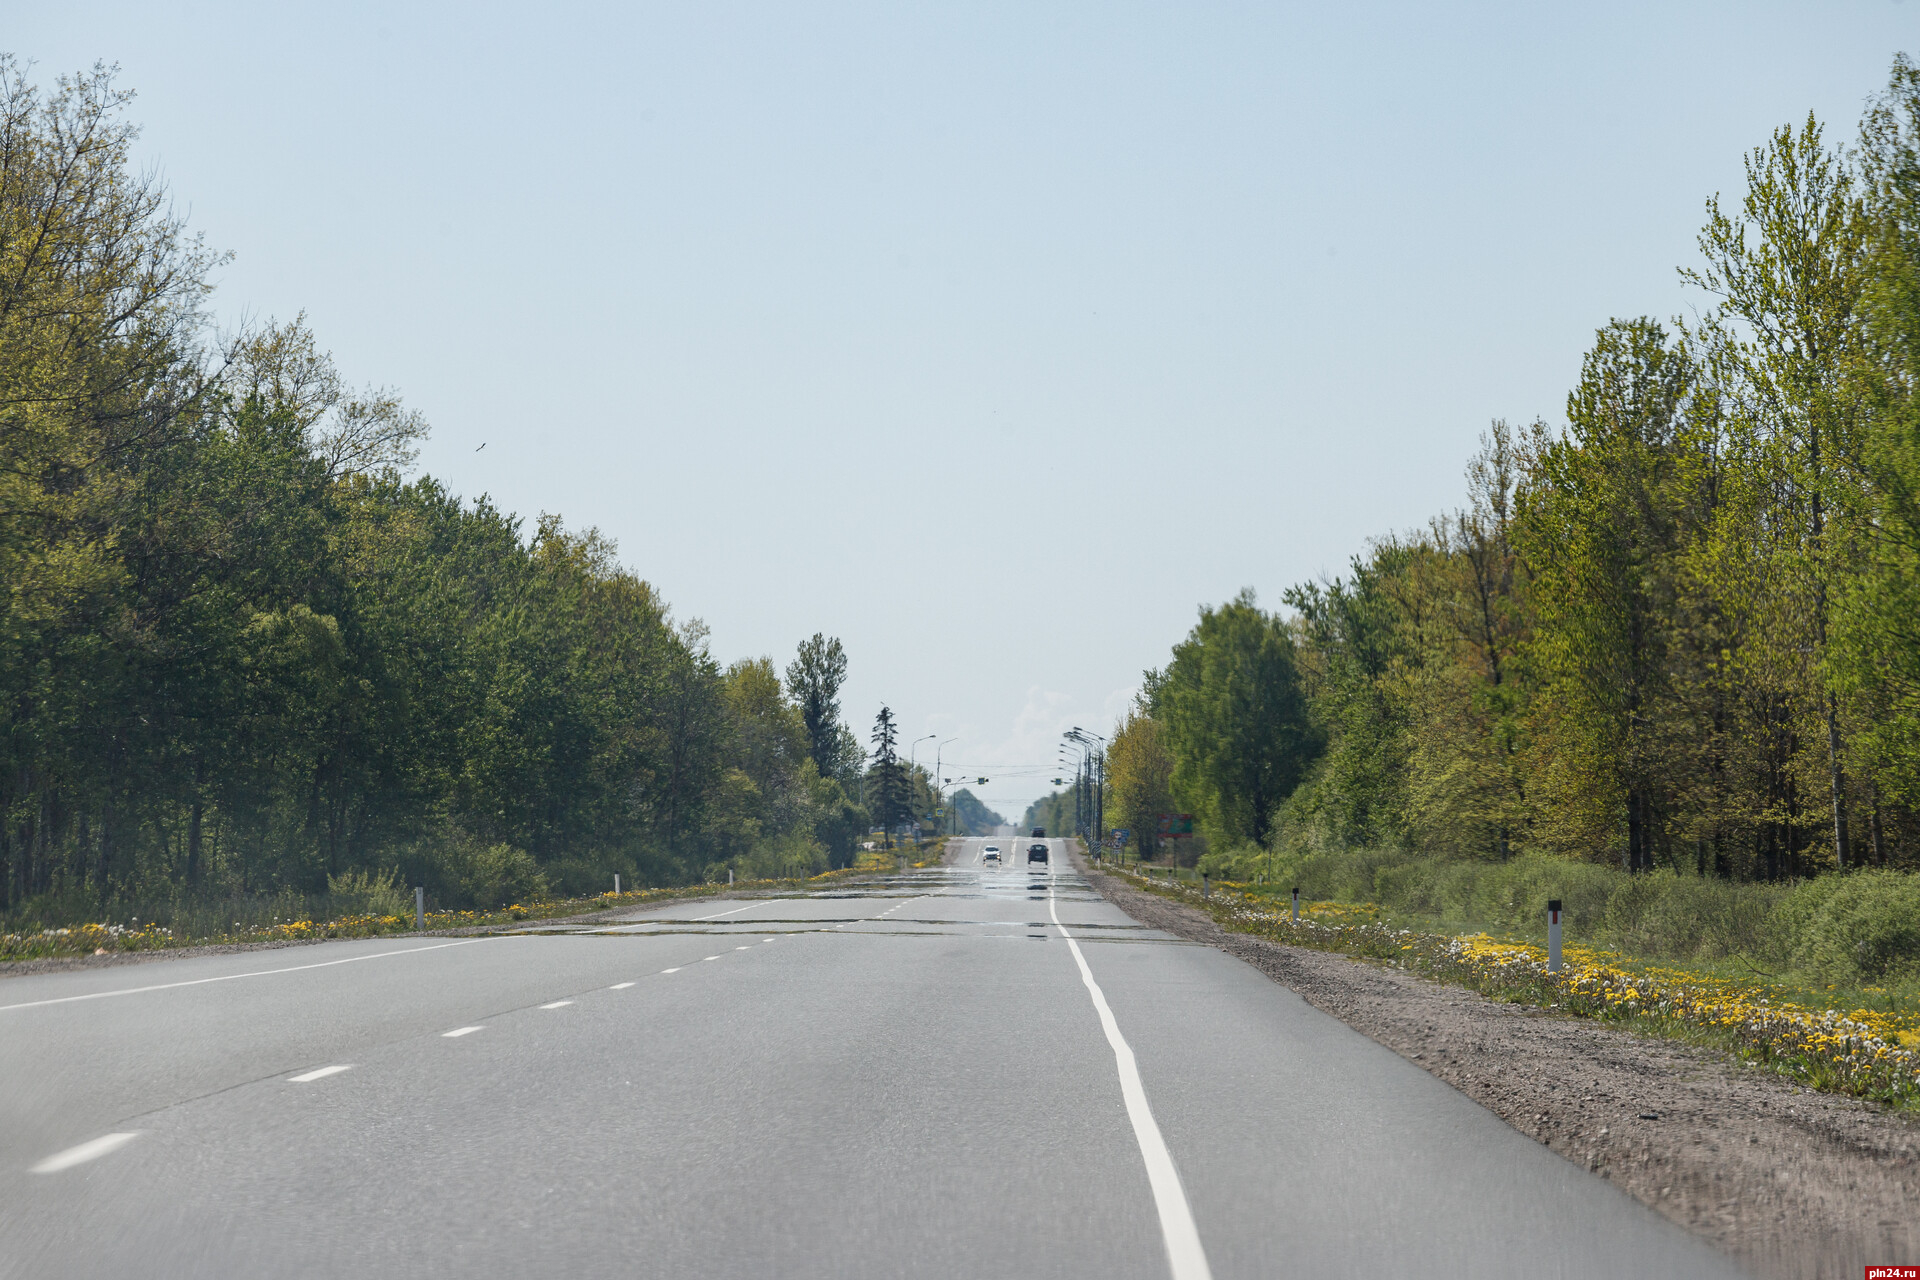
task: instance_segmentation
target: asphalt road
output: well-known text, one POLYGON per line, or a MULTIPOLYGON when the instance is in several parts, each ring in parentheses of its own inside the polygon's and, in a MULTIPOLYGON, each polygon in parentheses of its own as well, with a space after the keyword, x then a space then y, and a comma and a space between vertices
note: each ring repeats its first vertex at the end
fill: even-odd
POLYGON ((1738 1273, 1717 1254, 1617 1191, 1521 1136, 1474 1103, 1225 954, 1140 927, 1092 893, 1055 842, 1046 868, 1025 864, 1026 839, 1007 840, 1007 866, 981 864, 982 840, 959 844, 950 865, 811 894, 669 906, 588 932, 561 928, 502 938, 357 941, 0 981, 0 1276, 400 1276, 943 1277, 1730 1276, 1738 1273))

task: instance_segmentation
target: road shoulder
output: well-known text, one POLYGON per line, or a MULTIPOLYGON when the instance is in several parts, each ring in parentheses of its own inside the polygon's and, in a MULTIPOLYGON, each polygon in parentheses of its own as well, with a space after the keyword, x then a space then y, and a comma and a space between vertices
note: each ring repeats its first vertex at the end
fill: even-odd
POLYGON ((1845 1274, 1869 1265, 1920 1261, 1920 1124, 1867 1103, 1806 1090, 1736 1063, 1721 1053, 1494 1000, 1372 963, 1227 931, 1206 915, 1091 869, 1076 852, 1072 859, 1105 898, 1138 922, 1226 951, 1482 1104, 1520 1131, 1697 1233, 1760 1275, 1783 1277, 1845 1274))
POLYGON ((0 981, 7 978, 125 966, 209 956, 301 948, 344 941, 401 941, 529 932, 536 928, 591 925, 625 920, 639 912, 765 895, 720 888, 711 893, 673 898, 654 903, 630 903, 568 915, 521 922, 499 923, 448 929, 371 934, 346 938, 324 937, 275 939, 255 942, 218 943, 79 956, 60 956, 23 960, 0 961, 0 981))

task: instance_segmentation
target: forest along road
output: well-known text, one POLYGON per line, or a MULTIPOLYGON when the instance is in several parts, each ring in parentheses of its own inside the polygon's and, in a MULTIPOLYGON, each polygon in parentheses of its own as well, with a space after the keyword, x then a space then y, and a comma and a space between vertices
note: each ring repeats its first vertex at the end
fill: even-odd
POLYGON ((612 923, 479 939, 379 939, 0 981, 0 1276, 584 1275, 882 1277, 1734 1276, 1731 1263, 1608 1185, 1536 1145, 1460 1094, 1224 953, 1141 927, 1092 893, 1054 840, 1050 865, 1028 867, 1025 839, 1004 840, 1007 866, 981 864, 982 840, 954 841, 949 864, 807 894, 664 906, 612 923))

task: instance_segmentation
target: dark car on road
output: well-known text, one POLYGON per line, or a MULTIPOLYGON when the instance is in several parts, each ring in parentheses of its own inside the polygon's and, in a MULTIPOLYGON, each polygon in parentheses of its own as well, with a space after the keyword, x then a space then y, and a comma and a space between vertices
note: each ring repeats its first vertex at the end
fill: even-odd
POLYGON ((1049 862, 1048 845, 1037 843, 1030 846, 1027 852, 1027 862, 1032 863, 1038 862, 1043 863, 1049 862))
POLYGON ((1045 837, 1045 828, 1037 826, 1031 830, 1031 836, 1036 839, 1041 839, 1045 837))

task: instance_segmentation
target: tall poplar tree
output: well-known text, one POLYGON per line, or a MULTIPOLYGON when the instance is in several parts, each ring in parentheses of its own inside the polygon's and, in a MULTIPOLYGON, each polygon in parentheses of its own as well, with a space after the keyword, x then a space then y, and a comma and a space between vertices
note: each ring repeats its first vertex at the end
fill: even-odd
POLYGON ((910 817, 910 784, 905 767, 897 758, 897 723, 889 707, 883 705, 876 717, 871 737, 873 751, 869 774, 869 807, 883 827, 883 840, 890 849, 893 827, 910 817))
POLYGON ((802 717, 812 757, 821 776, 830 777, 839 773, 841 740, 838 693, 845 681, 848 664, 841 641, 816 632, 810 639, 802 642, 795 658, 786 669, 787 688, 802 717))

